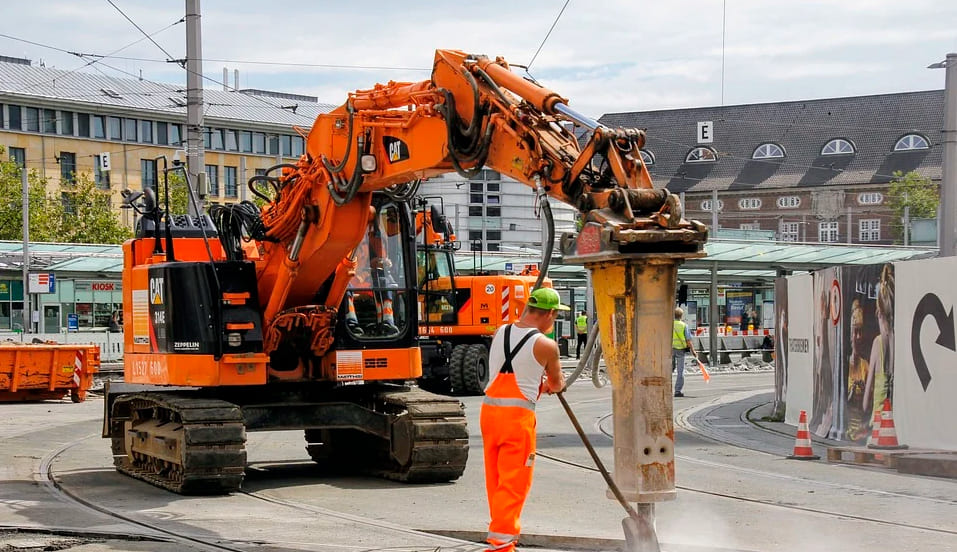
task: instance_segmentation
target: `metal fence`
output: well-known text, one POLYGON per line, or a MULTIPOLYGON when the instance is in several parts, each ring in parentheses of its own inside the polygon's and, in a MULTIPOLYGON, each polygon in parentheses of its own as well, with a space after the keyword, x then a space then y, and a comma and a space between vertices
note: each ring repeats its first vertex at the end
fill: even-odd
POLYGON ((94 344, 100 346, 100 362, 114 362, 122 360, 124 351, 123 333, 97 332, 76 332, 40 333, 0 332, 0 341, 14 341, 28 343, 35 339, 42 341, 52 341, 64 344, 94 344))

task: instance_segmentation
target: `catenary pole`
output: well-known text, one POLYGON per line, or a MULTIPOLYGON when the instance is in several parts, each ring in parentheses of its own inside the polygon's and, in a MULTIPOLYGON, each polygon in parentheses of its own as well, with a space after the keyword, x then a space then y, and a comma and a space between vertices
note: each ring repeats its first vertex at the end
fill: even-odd
POLYGON ((24 162, 24 166, 20 167, 22 190, 22 199, 23 227, 22 231, 23 241, 22 275, 23 283, 23 329, 24 333, 32 333, 32 309, 29 292, 29 269, 30 265, 29 242, 29 194, 28 173, 24 162))
POLYGON ((186 0, 186 59, 187 81, 187 170, 190 181, 196 188, 200 200, 195 208, 190 202, 190 212, 195 215, 203 210, 202 203, 208 193, 205 178, 205 165, 203 131, 203 87, 200 0, 186 0))
POLYGON ((944 257, 957 255, 957 53, 948 53, 944 62, 931 65, 930 68, 946 68, 945 83, 945 101, 942 137, 942 176, 940 190, 940 208, 938 221, 939 255, 944 257))

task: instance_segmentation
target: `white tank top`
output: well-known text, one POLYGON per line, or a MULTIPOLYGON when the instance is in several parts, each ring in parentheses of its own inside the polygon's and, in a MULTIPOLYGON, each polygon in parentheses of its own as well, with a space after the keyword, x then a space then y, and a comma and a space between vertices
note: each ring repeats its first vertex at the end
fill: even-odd
MULTIPOLYGON (((540 333, 539 335, 531 338, 524 344, 512 361, 512 365, 520 392, 528 401, 537 402, 542 378, 546 369, 535 359, 533 351, 537 339, 548 338, 540 333)), ((502 326, 496 333, 491 343, 489 355, 489 363, 490 375, 488 388, 498 375, 505 362, 505 329, 510 326, 502 326)), ((523 328, 512 325, 509 337, 510 346, 513 350, 528 333, 538 330, 534 328, 523 328)))

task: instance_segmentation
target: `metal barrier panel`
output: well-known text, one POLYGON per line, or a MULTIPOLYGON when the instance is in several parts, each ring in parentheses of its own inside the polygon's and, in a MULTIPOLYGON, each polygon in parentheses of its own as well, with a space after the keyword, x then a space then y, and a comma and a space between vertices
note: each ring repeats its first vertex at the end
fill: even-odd
POLYGON ((123 360, 124 350, 123 334, 114 332, 75 332, 41 333, 1 332, 0 341, 7 340, 28 343, 35 339, 46 342, 51 341, 63 344, 94 344, 100 347, 100 362, 117 362, 123 360))

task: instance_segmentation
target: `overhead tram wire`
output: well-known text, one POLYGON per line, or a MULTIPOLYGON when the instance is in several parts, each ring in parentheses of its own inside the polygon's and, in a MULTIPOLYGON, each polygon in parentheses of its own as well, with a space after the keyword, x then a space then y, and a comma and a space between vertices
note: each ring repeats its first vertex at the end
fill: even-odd
POLYGON ((536 59, 543 47, 545 43, 550 36, 555 27, 562 16, 565 10, 570 2, 570 0, 566 0, 563 6, 542 41, 535 53, 531 59, 525 67, 527 72, 536 59))
MULTIPOLYGON (((148 39, 168 57, 167 61, 172 62, 177 60, 172 55, 148 34, 135 22, 120 8, 111 0, 105 0, 113 7, 131 24, 142 34, 148 39)), ((182 60, 178 62, 185 65, 185 60, 182 60)))

